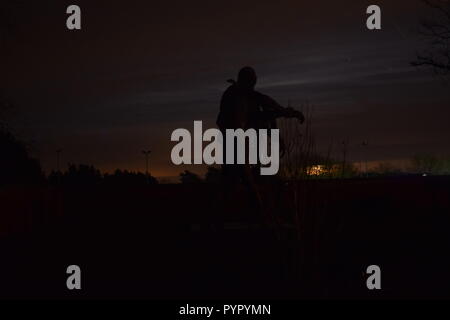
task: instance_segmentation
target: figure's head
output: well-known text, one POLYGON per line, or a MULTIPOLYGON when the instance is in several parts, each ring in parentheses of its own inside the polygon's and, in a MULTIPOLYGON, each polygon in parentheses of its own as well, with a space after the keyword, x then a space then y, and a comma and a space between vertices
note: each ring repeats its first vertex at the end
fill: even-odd
POLYGON ((244 67, 239 71, 237 83, 240 86, 247 89, 252 89, 256 86, 257 78, 255 70, 251 67, 245 66, 247 67, 244 67))

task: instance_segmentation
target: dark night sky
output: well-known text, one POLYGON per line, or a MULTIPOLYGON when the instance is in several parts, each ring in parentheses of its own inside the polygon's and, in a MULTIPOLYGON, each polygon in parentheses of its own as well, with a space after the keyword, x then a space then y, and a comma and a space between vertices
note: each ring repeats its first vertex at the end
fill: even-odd
POLYGON ((184 127, 191 130, 194 120, 203 120, 206 126, 213 126, 222 92, 227 86, 225 80, 234 77, 241 66, 250 65, 255 67, 259 75, 258 89, 285 104, 289 99, 294 107, 307 99, 314 107, 314 129, 320 146, 327 147, 332 140, 350 139, 350 157, 355 160, 406 159, 419 152, 447 153, 450 135, 450 95, 446 86, 428 70, 410 67, 409 63, 424 46, 424 41, 417 34, 418 22, 427 15, 422 4, 416 0, 378 1, 271 1, 263 4, 259 1, 90 1, 54 1, 23 1, 8 13, 13 25, 2 44, 2 69, 1 86, 3 94, 16 105, 10 121, 18 135, 33 141, 34 151, 48 171, 56 166, 56 149, 63 148, 63 161, 94 164, 104 170, 121 169, 143 169, 144 163, 140 150, 150 148, 154 152, 151 162, 152 172, 158 176, 173 176, 182 170, 170 163, 170 134, 175 128, 184 127), (382 31, 368 31, 365 26, 367 5, 375 3, 382 8, 382 31), (82 31, 66 30, 66 6, 77 3, 82 9, 82 31), (363 155, 358 145, 367 138, 370 143, 363 155))

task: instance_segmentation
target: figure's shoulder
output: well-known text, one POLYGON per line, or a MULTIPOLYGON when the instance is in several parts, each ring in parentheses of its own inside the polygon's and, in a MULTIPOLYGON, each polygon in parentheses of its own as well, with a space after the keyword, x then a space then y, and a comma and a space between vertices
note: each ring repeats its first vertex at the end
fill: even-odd
POLYGON ((235 89, 236 91, 236 87, 233 83, 232 85, 228 86, 224 93, 229 93, 234 91, 235 89))
POLYGON ((232 84, 225 90, 223 94, 223 98, 238 100, 243 99, 257 100, 259 101, 263 95, 253 90, 246 90, 240 87, 236 84, 232 84))
POLYGON ((232 84, 229 86, 228 87, 226 90, 226 92, 235 93, 239 91, 239 89, 238 85, 234 83, 235 84, 232 84))
POLYGON ((240 91, 238 87, 234 84, 232 84, 224 91, 223 96, 224 97, 230 98, 239 96, 240 95, 240 91))

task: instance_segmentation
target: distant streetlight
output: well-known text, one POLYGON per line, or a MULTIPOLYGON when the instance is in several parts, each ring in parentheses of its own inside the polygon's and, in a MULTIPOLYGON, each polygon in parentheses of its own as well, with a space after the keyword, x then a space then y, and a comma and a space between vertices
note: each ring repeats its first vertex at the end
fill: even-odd
POLYGON ((58 149, 56 150, 57 160, 57 172, 60 172, 60 156, 62 152, 62 149, 58 149))
MULTIPOLYGON (((367 177, 368 174, 368 170, 367 155, 364 155, 364 151, 363 153, 363 158, 365 159, 364 163, 365 161, 365 173, 367 177)), ((365 140, 362 143, 362 147, 364 147, 364 148, 368 146, 368 142, 369 141, 365 140)))
POLYGON ((348 139, 346 139, 342 141, 342 145, 343 159, 342 169, 342 173, 341 174, 343 178, 345 174, 345 169, 347 158, 347 153, 348 143, 349 145, 348 139))
POLYGON ((148 167, 149 167, 148 163, 149 159, 149 156, 151 152, 151 150, 144 150, 141 152, 145 155, 146 163, 146 176, 150 175, 149 174, 148 167))

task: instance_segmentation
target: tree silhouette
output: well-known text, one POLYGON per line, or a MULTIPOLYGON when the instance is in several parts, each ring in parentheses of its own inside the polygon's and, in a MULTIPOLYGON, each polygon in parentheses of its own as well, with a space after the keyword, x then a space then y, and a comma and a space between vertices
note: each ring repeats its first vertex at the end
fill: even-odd
POLYGON ((81 165, 70 164, 68 170, 65 175, 63 179, 65 183, 77 185, 75 184, 88 184, 92 185, 100 183, 102 179, 102 175, 98 169, 91 165, 87 165, 79 164, 81 165))
POLYGON ((144 186, 148 184, 154 185, 158 183, 157 179, 152 176, 139 172, 130 172, 126 170, 123 171, 118 169, 112 174, 104 174, 104 183, 108 185, 121 186, 144 186))
POLYGON ((145 174, 140 172, 130 172, 126 170, 123 171, 118 169, 112 174, 107 173, 103 175, 98 169, 91 165, 79 164, 78 165, 70 164, 68 170, 64 172, 58 171, 52 171, 48 177, 48 182, 52 184, 69 186, 92 185, 119 186, 124 186, 128 187, 153 185, 158 184, 158 180, 154 177, 145 174))
POLYGON ((220 183, 222 180, 222 172, 219 168, 211 166, 208 166, 207 171, 207 172, 205 175, 205 182, 208 183, 220 183))
POLYGON ((23 183, 35 183, 43 181, 43 175, 38 161, 30 157, 24 143, 16 139, 9 131, 4 128, 0 128, 0 185, 23 183))
POLYGON ((198 175, 187 170, 183 171, 185 172, 180 173, 180 180, 182 184, 186 184, 201 183, 202 181, 202 180, 198 175))
POLYGON ((450 75, 450 2, 441 0, 422 0, 425 4, 433 10, 433 16, 425 20, 421 23, 420 33, 429 40, 430 48, 427 50, 417 55, 417 59, 411 63, 414 66, 427 66, 432 68, 438 75, 450 75))
MULTIPOLYGON (((10 103, 0 94, 0 185, 22 183, 33 183, 43 181, 43 175, 38 161, 30 157, 26 145, 15 137, 8 128, 6 121, 6 114, 11 107, 10 103)), ((13 8, 17 3, 10 0, 5 0, 0 3, 0 45, 2 48, 0 54, 4 53, 4 41, 7 35, 11 33, 12 27, 12 14, 13 8)), ((5 59, 0 59, 1 63, 5 63, 5 59)))

